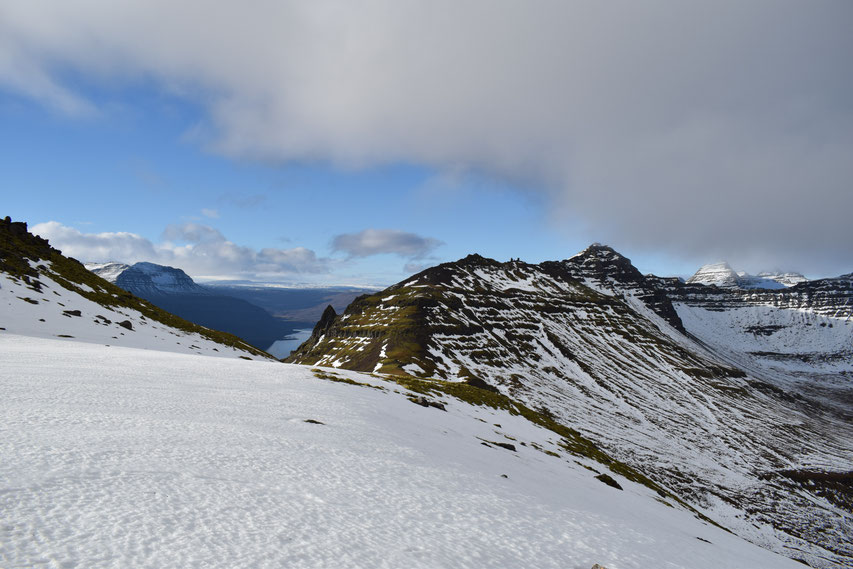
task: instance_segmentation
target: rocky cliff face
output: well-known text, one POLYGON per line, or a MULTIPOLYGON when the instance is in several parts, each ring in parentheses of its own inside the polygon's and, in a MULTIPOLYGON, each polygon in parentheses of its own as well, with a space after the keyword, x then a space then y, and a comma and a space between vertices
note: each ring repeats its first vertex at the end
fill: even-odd
POLYGON ((849 404, 853 359, 841 357, 850 351, 849 278, 829 279, 778 290, 741 290, 641 275, 628 260, 608 247, 595 245, 569 260, 532 265, 517 261, 502 263, 475 255, 426 270, 375 295, 359 297, 340 316, 330 312, 288 361, 389 374, 441 378, 491 388, 548 412, 604 445, 616 458, 642 468, 656 480, 740 535, 817 566, 840 567, 853 561, 853 516, 843 486, 803 482, 804 472, 830 472, 839 479, 853 469, 853 433, 849 404), (773 367, 758 353, 768 340, 776 349, 799 355, 809 352, 829 354, 821 367, 809 362, 773 367), (795 340, 807 329, 815 331, 806 347, 795 340), (817 390, 807 388, 809 373, 823 386, 817 390), (763 325, 770 313, 775 319, 763 325))

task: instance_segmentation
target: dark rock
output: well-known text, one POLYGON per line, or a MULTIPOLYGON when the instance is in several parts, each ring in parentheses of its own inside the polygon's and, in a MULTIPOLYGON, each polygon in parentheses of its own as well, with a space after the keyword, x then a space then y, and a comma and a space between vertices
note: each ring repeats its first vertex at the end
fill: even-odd
POLYGON ((494 442, 495 445, 508 450, 515 452, 517 452, 516 448, 513 444, 501 442, 494 442))
POLYGON ((81 317, 82 315, 80 310, 65 310, 64 312, 63 310, 63 315, 71 317, 72 316, 77 317, 81 317))
POLYGON ((313 330, 313 334, 318 335, 329 329, 337 317, 337 314, 334 308, 329 304, 324 311, 320 319, 313 330))
POLYGON ((417 397, 411 397, 408 399, 414 403, 423 407, 431 407, 446 411, 444 404, 434 401, 430 400, 423 396, 417 397))
POLYGON ((120 326, 128 330, 133 330, 133 328, 132 324, 129 320, 125 320, 123 321, 118 323, 118 326, 120 326))
POLYGON ((311 419, 307 419, 303 421, 306 423, 320 425, 324 425, 326 424, 322 422, 317 420, 311 419))
POLYGON ((598 480, 610 486, 619 490, 623 490, 623 488, 619 485, 617 481, 607 474, 603 473, 595 477, 598 480))

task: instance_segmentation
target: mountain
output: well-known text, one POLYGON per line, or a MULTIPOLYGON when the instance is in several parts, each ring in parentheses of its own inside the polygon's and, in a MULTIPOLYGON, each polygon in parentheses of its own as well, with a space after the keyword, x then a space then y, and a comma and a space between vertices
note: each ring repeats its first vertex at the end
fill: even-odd
POLYGON ((377 294, 360 296, 341 315, 328 308, 309 339, 286 361, 407 377, 435 377, 494 390, 550 415, 600 443, 608 453, 637 469, 729 530, 763 546, 818 567, 846 567, 853 561, 853 355, 851 339, 853 296, 849 277, 799 283, 789 288, 751 290, 641 275, 626 257, 606 246, 596 245, 567 260, 534 265, 516 261, 502 263, 475 255, 431 268, 377 294))
POLYGON ((12 221, 7 217, 0 221, 0 304, 3 308, 0 318, 0 332, 5 336, 18 335, 91 342, 109 345, 223 356, 268 359, 268 355, 250 346, 235 336, 202 327, 170 314, 93 274, 77 261, 64 256, 45 240, 29 233, 25 223, 12 221))
POLYGON ((130 266, 118 263, 88 264, 87 268, 120 287, 167 311, 203 326, 231 333, 264 350, 293 331, 294 326, 270 314, 262 308, 242 299, 219 293, 196 283, 181 269, 143 262, 130 266))
POLYGON ((723 288, 758 289, 781 289, 793 286, 808 281, 802 274, 789 272, 785 273, 777 272, 763 272, 756 276, 750 275, 744 272, 736 272, 725 262, 703 265, 692 277, 685 281, 689 284, 695 284, 712 285, 723 288))

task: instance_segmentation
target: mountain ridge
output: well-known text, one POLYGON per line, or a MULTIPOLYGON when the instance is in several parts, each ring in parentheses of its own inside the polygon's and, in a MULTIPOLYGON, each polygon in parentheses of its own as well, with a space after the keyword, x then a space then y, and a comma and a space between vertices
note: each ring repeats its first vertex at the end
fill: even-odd
POLYGON ((853 559, 850 503, 843 492, 803 484, 783 473, 812 469, 836 472, 853 471, 853 443, 849 407, 843 403, 851 395, 850 323, 846 303, 851 291, 843 277, 800 284, 783 290, 731 290, 640 274, 627 259, 608 247, 596 245, 569 259, 533 265, 514 260, 503 263, 475 255, 428 269, 376 294, 360 297, 340 315, 326 314, 307 341, 287 361, 403 376, 432 377, 467 383, 483 383, 533 407, 549 409, 564 422, 575 425, 625 462, 650 468, 653 478, 741 535, 823 567, 840 567, 853 559), (818 364, 800 361, 809 356, 795 338, 809 329, 815 355, 835 346, 818 364), (761 318, 776 318, 768 329, 760 326, 761 318), (811 525, 811 518, 822 520, 820 531, 811 525), (848 504, 844 514, 834 504, 848 504), (755 353, 776 350, 779 356, 755 353))

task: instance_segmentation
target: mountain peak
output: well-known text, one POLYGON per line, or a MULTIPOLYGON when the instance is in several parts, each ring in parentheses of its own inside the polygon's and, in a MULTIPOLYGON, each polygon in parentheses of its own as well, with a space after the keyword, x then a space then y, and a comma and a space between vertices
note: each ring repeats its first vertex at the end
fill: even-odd
POLYGON ((582 251, 562 262, 572 275, 580 280, 595 283, 600 285, 613 280, 623 283, 639 283, 643 281, 643 277, 639 270, 634 267, 630 260, 609 246, 598 243, 594 243, 582 251))
POLYGON ((482 266, 497 265, 501 263, 493 259, 485 257, 475 253, 472 253, 452 264, 463 266, 482 266))
POLYGON ((608 245, 602 244, 598 242, 594 242, 586 248, 572 257, 570 258, 583 257, 588 257, 592 256, 599 257, 605 257, 626 258, 615 250, 615 249, 608 245))
POLYGON ((689 284, 715 285, 719 287, 737 287, 739 276, 726 261, 712 263, 703 265, 697 272, 686 281, 689 284))

